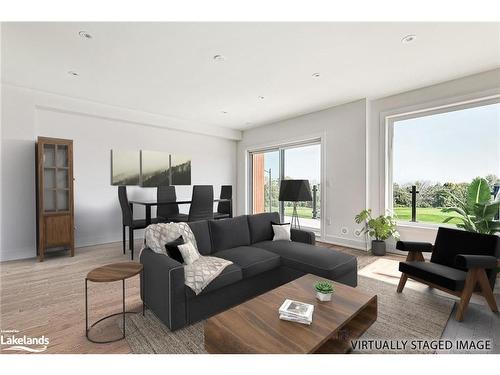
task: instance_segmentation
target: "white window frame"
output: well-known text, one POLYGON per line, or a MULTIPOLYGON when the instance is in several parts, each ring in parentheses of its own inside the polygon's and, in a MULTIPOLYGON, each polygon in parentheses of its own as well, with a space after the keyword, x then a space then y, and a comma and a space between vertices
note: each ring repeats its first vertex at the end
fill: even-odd
MULTIPOLYGON (((474 99, 462 101, 434 107, 430 107, 411 111, 384 115, 385 121, 385 138, 384 142, 385 146, 385 167, 384 186, 385 184, 384 205, 386 211, 393 212, 393 152, 394 130, 394 123, 398 121, 456 111, 500 103, 500 94, 485 96, 474 99)), ((440 226, 445 226, 448 224, 436 223, 416 222, 397 220, 398 225, 412 226, 416 227, 433 228, 440 226)))

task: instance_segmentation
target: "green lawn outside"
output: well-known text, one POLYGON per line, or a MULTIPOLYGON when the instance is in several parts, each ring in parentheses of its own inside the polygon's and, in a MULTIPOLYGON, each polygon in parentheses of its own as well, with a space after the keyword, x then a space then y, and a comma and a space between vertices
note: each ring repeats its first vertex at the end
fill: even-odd
MULTIPOLYGON (((417 208, 417 221, 424 223, 442 223, 449 216, 457 217, 457 219, 450 220, 449 224, 456 224, 462 222, 458 219, 458 215, 454 213, 443 213, 440 208, 417 208)), ((411 207, 396 207, 394 210, 397 219, 403 221, 409 221, 411 218, 411 207)), ((312 219, 312 208, 302 207, 298 207, 297 210, 299 218, 305 218, 312 219)), ((293 207, 285 207, 285 216, 292 216, 293 207)), ((279 211, 278 207, 273 207, 272 211, 277 212, 279 211)), ((267 212, 267 206, 266 209, 267 212)))
MULTIPOLYGON (((297 211, 299 218, 305 218, 312 219, 312 208, 302 207, 297 207, 297 211)), ((285 207, 285 216, 292 216, 293 207, 285 207)), ((279 208, 277 207, 273 207, 272 211, 275 212, 279 212, 279 208)), ((266 212, 267 210, 267 205, 266 207, 266 212)))
MULTIPOLYGON (((417 208, 417 221, 425 223, 442 223, 447 217, 452 216, 457 218, 450 221, 449 224, 456 224, 462 221, 458 219, 459 215, 455 213, 445 213, 441 211, 441 208, 417 208)), ((395 215, 398 220, 407 221, 411 219, 411 207, 395 207, 394 210, 395 215)))

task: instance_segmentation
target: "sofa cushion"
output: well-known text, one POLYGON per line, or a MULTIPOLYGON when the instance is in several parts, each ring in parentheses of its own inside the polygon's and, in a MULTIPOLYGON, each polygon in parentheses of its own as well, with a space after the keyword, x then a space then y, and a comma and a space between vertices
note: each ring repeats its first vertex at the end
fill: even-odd
POLYGON ((273 239, 274 234, 271 223, 272 222, 280 223, 280 219, 279 215, 276 211, 271 213, 264 213, 252 215, 247 216, 251 240, 251 243, 254 243, 264 241, 268 241, 273 239))
POLYGON ((210 235, 209 226, 208 221, 205 220, 201 221, 197 221, 188 223, 195 237, 197 243, 198 251, 203 255, 210 255, 212 249, 210 235))
POLYGON ((240 246, 245 246, 250 245, 250 235, 246 216, 239 216, 234 218, 209 221, 210 231, 212 242, 212 252, 215 252, 240 246))
POLYGON ((327 248, 312 245, 298 242, 280 241, 264 241, 252 245, 252 246, 259 247, 280 255, 281 259, 283 265, 308 273, 334 280, 338 279, 347 274, 357 272, 357 262, 356 257, 327 248))
MULTIPOLYGON (((211 292, 242 280, 242 269, 238 265, 233 263, 225 268, 220 275, 215 278, 211 283, 207 285, 199 295, 205 294, 211 292)), ((197 296, 192 289, 186 286, 186 294, 189 299, 197 296)))
POLYGON ((466 272, 461 270, 435 263, 416 261, 410 261, 408 262, 400 262, 399 267, 399 271, 408 274, 410 277, 413 276, 454 291, 459 291, 463 289, 466 277, 466 272))
POLYGON ((260 248, 241 246, 216 252, 213 256, 219 257, 231 261, 239 266, 242 270, 243 278, 248 278, 273 269, 280 266, 280 257, 276 254, 260 248))

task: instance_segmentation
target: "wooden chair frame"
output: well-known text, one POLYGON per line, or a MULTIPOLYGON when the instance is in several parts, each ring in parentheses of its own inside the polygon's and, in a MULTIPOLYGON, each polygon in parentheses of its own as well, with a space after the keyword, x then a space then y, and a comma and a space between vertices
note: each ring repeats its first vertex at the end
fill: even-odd
MULTIPOLYGON (((405 273, 402 273, 397 289, 397 293, 401 293, 403 290, 407 280, 409 278, 434 288, 456 296, 460 298, 460 300, 456 314, 456 320, 460 322, 463 318, 471 297, 478 285, 480 289, 479 293, 485 298, 490 308, 494 312, 498 312, 498 308, 489 282, 484 268, 470 268, 467 273, 464 288, 460 291, 454 291, 413 276, 405 273)), ((406 261, 425 261, 421 251, 409 251, 407 256, 406 261)), ((497 260, 497 267, 500 267, 500 260, 497 260)))

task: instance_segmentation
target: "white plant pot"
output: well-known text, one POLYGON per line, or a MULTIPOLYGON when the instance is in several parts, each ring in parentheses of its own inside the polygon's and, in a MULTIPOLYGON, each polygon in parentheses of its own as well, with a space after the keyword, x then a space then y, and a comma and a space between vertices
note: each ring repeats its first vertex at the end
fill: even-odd
POLYGON ((332 295, 334 293, 327 293, 329 294, 324 293, 316 292, 316 298, 320 301, 331 301, 332 295))

